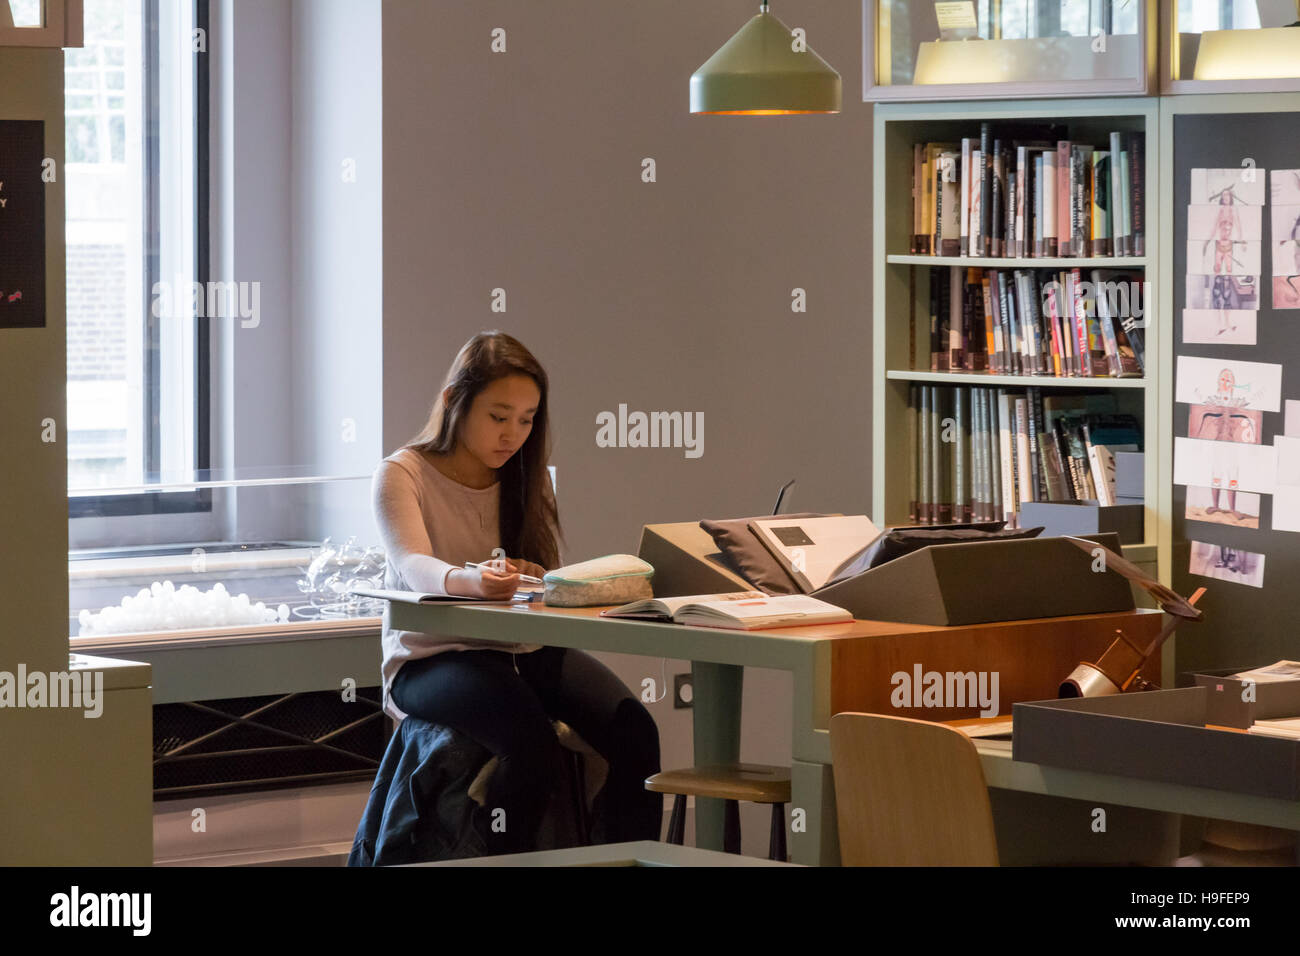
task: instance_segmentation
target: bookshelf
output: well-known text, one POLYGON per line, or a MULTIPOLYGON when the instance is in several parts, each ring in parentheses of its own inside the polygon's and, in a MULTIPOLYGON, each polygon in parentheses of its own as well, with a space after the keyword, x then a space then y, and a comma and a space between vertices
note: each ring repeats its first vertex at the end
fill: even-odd
POLYGON ((1125 97, 1101 99, 880 103, 874 104, 873 209, 873 518, 879 524, 906 524, 910 491, 908 415, 909 391, 913 383, 1019 388, 1039 386, 1046 395, 1089 389, 1113 393, 1119 410, 1136 415, 1142 428, 1145 457, 1144 542, 1124 549, 1131 558, 1167 580, 1167 568, 1157 568, 1158 541, 1169 527, 1159 516, 1161 389, 1167 360, 1158 321, 1164 289, 1160 281, 1162 226, 1159 216, 1161 144, 1158 97, 1125 97), (983 120, 998 128, 999 123, 1049 122, 1064 125, 1070 140, 1103 145, 1113 130, 1145 133, 1145 188, 1143 204, 1146 244, 1144 256, 993 258, 918 255, 908 252, 913 217, 912 200, 913 143, 977 137, 983 120), (1121 269, 1141 272, 1146 282, 1145 372, 1142 378, 1062 377, 966 371, 931 371, 929 360, 929 270, 951 266, 1012 269, 1121 269))

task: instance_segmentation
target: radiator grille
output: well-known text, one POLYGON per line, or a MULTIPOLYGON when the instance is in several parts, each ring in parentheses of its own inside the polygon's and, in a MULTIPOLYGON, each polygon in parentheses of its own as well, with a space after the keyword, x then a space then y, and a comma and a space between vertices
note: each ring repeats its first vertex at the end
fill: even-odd
POLYGON ((380 706, 380 687, 358 688, 355 702, 344 702, 338 690, 163 704, 153 707, 154 738, 154 799, 173 799, 196 794, 228 794, 295 786, 373 779, 389 739, 389 723, 380 706))

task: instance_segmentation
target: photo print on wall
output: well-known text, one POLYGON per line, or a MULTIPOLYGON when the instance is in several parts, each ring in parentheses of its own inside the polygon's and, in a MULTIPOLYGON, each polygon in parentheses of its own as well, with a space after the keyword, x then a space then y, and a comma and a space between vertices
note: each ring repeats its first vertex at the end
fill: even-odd
POLYGON ((1265 555, 1253 552, 1236 549, 1226 546, 1197 541, 1192 541, 1189 573, 1258 588, 1263 588, 1265 555))
POLYGON ((1280 310, 1300 309, 1300 169, 1275 170, 1270 172, 1270 197, 1272 204, 1270 211, 1271 241, 1272 255, 1271 268, 1272 308, 1280 310))
POLYGON ((1189 486, 1187 490, 1184 517, 1188 520, 1207 522, 1258 530, 1261 498, 1258 494, 1222 488, 1208 488, 1189 486))

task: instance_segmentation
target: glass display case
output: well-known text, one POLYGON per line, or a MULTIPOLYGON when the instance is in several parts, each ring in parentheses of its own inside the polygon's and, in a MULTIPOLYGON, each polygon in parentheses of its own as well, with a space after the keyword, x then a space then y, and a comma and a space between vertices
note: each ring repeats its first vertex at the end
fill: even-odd
POLYGON ((1142 94, 1149 92, 1156 59, 1156 3, 1151 0, 864 0, 864 100, 1012 98, 1142 94))
POLYGON ((1300 91, 1300 4, 1295 0, 1178 0, 1170 3, 1162 29, 1162 74, 1165 93, 1300 91))

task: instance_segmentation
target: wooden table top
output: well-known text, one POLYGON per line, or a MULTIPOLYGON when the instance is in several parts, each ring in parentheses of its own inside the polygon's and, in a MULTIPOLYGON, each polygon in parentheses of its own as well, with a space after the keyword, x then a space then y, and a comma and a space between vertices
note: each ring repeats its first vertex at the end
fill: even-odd
MULTIPOLYGON (((1154 615, 1159 616, 1163 612, 1153 609, 1139 608, 1134 610, 1009 621, 993 621, 977 624, 949 626, 866 620, 857 619, 851 622, 806 625, 748 630, 672 624, 675 629, 681 629, 812 640, 869 638, 932 632, 951 632, 960 630, 988 627, 1026 626, 1108 618, 1115 618, 1118 622, 1154 615)), ((548 606, 538 602, 524 602, 513 604, 494 602, 450 602, 417 606, 422 607, 459 607, 490 612, 568 617, 590 620, 611 621, 623 624, 650 624, 662 626, 670 622, 603 617, 600 612, 614 606, 572 608, 548 606)))

